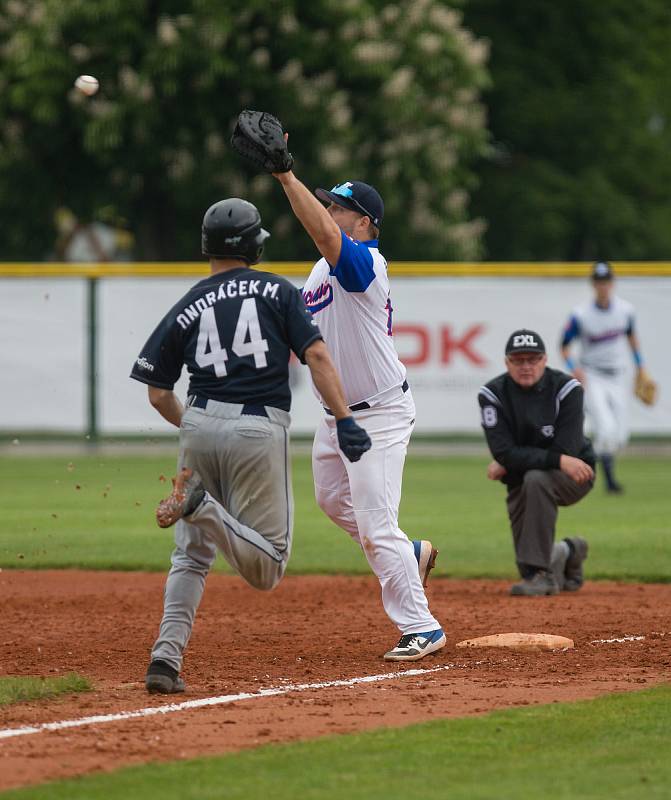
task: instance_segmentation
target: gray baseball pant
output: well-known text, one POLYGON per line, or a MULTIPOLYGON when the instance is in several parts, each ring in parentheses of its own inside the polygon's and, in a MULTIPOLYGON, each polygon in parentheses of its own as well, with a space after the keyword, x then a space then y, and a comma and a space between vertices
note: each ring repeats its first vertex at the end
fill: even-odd
POLYGON ((570 506, 582 499, 593 487, 593 482, 578 484, 561 471, 556 470, 531 470, 525 473, 522 485, 512 488, 507 495, 507 509, 511 525, 517 565, 522 564, 546 570, 550 569, 555 530, 559 506, 570 506))
POLYGON ((283 576, 290 555, 293 525, 293 510, 288 431, 291 415, 279 409, 266 407, 267 417, 245 414, 241 405, 208 400, 206 409, 187 408, 182 418, 178 470, 186 465, 200 473, 206 492, 204 500, 190 516, 177 522, 175 528, 175 545, 164 593, 164 612, 158 637, 151 652, 151 660, 161 660, 179 671, 205 585, 205 580, 219 550, 231 567, 253 587, 265 590, 273 589, 283 576))

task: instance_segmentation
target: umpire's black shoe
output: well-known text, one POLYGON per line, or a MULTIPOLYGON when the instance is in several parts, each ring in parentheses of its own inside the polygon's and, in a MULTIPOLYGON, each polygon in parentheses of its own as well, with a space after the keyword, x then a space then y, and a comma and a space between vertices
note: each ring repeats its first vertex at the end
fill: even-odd
POLYGON ((572 537, 564 540, 569 544, 571 552, 566 562, 564 574, 565 578, 563 589, 566 591, 576 591, 580 589, 584 583, 583 568, 583 563, 587 558, 589 546, 586 540, 580 537, 572 537))
POLYGON ((618 481, 612 481, 607 484, 606 490, 608 494, 619 495, 624 494, 624 487, 618 481))
POLYGON ((542 596, 555 595, 559 593, 559 586, 551 571, 542 570, 538 570, 532 577, 526 578, 511 587, 510 594, 514 596, 542 596))
POLYGON ((168 694, 185 692, 185 684, 175 669, 163 661, 157 660, 153 660, 149 666, 145 679, 145 684, 146 688, 149 693, 159 693, 168 694))
POLYGON ((566 563, 571 553, 571 545, 566 541, 554 542, 552 553, 550 569, 558 585, 560 591, 564 590, 565 581, 566 579, 565 575, 566 563))
POLYGON ((171 526, 182 517, 190 515, 201 503, 206 493, 198 473, 184 466, 173 480, 173 490, 170 496, 161 501, 156 510, 156 517, 159 527, 166 528, 171 526))

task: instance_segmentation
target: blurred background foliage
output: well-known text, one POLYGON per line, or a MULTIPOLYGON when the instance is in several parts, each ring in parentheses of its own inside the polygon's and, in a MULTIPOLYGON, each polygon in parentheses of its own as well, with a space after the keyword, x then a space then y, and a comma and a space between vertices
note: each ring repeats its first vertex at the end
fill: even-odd
POLYGON ((480 182, 470 212, 487 219, 486 250, 489 258, 508 260, 670 259, 671 251, 671 4, 666 0, 602 0, 592 3, 581 0, 469 0, 464 23, 491 43, 489 69, 493 80, 483 99, 488 111, 493 153, 476 167, 480 182))
POLYGON ((273 236, 266 251, 269 259, 313 259, 315 248, 297 224, 280 189, 270 176, 256 174, 231 153, 228 142, 238 111, 245 107, 267 109, 278 115, 288 129, 297 175, 313 188, 355 178, 376 184, 386 201, 383 250, 393 260, 667 258, 671 250, 670 199, 671 7, 666 0, 608 0, 590 5, 579 0, 467 0, 447 3, 435 0, 241 0, 0 0, 0 260, 60 258, 58 220, 75 219, 81 224, 101 223, 129 232, 138 260, 199 260, 203 210, 222 196, 243 196, 256 204, 273 236), (80 72, 98 76, 102 87, 96 97, 84 98, 71 87, 80 72))
POLYGON ((437 0, 403 0, 394 5, 374 0, 200 0, 150 2, 146 0, 13 0, 3 2, 0 26, 2 61, 0 80, 0 212, 3 222, 0 255, 3 259, 41 259, 54 244, 54 213, 64 205, 83 221, 99 220, 101 214, 133 230, 137 258, 168 260, 200 258, 200 225, 205 208, 223 196, 243 196, 256 204, 273 236, 266 252, 271 259, 312 259, 315 247, 299 227, 280 188, 270 176, 254 174, 227 146, 237 113, 246 106, 276 113, 288 129, 298 175, 312 188, 357 178, 376 184, 386 201, 385 247, 396 258, 471 258, 479 256, 481 223, 468 215, 468 191, 476 184, 472 164, 486 146, 485 114, 477 99, 485 80, 486 47, 461 26, 461 14, 437 0), (94 98, 82 97, 71 86, 79 73, 96 75, 102 87, 94 98))

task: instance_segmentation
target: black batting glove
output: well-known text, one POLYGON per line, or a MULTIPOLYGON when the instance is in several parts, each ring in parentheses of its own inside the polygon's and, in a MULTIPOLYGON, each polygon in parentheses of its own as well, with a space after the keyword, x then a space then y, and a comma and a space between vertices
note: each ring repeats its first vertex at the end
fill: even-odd
POLYGON ((350 462, 355 462, 359 460, 363 454, 371 448, 371 439, 365 430, 357 424, 351 416, 336 421, 338 442, 341 449, 350 462))

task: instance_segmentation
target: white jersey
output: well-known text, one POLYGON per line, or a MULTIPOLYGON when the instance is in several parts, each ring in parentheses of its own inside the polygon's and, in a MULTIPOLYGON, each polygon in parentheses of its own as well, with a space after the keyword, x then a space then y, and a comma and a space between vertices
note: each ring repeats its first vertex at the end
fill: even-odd
POLYGON ((374 403, 382 400, 386 393, 404 384, 406 371, 397 354, 392 339, 392 310, 386 260, 379 251, 377 240, 362 242, 354 241, 343 232, 341 254, 334 268, 323 257, 315 264, 303 289, 303 297, 308 309, 312 312, 330 352, 344 387, 346 403, 350 406, 364 401, 374 403))
POLYGON ((629 366, 632 358, 627 336, 634 333, 635 317, 633 306, 628 302, 617 297, 612 297, 608 307, 602 309, 593 301, 574 310, 565 330, 563 341, 564 346, 576 338, 580 341, 580 363, 582 367, 608 373, 618 373, 626 370, 629 366))

